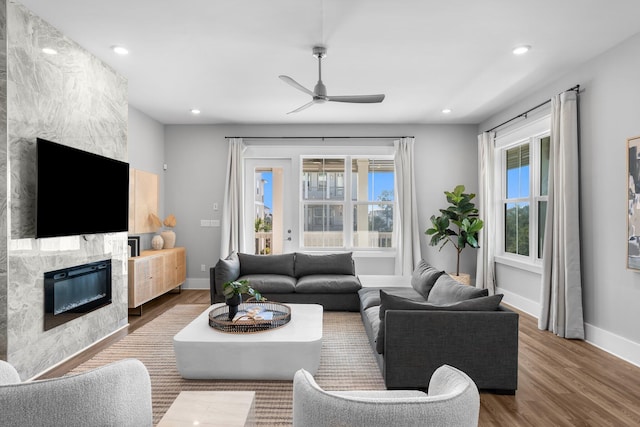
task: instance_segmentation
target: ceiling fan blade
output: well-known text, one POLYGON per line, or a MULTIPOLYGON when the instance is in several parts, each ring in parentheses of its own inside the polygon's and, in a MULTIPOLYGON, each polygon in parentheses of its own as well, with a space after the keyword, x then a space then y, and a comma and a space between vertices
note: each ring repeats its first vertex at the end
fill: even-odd
POLYGON ((363 95, 341 96, 328 96, 326 100, 336 102, 359 103, 379 103, 383 101, 386 95, 383 94, 377 94, 373 95, 363 95))
POLYGON ((318 103, 318 101, 314 99, 306 104, 305 104, 298 108, 287 113, 288 114, 290 114, 298 112, 308 108, 314 104, 318 103))
POLYGON ((284 75, 280 75, 279 78, 286 83, 301 91, 306 93, 311 96, 315 96, 314 92, 313 92, 301 85, 293 79, 291 77, 284 75))

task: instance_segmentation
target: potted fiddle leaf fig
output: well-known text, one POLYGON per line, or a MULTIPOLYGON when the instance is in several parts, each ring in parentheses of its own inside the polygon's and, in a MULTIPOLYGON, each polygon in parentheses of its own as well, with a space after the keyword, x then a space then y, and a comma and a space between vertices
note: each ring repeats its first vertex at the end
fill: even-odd
POLYGON ((446 198, 450 205, 444 209, 439 209, 441 214, 438 216, 432 215, 430 219, 433 225, 424 232, 431 236, 430 245, 433 246, 440 244, 440 251, 447 243, 451 243, 455 248, 457 253, 456 276, 460 276, 460 256, 463 250, 468 246, 478 249, 478 234, 484 224, 482 220, 478 218, 478 210, 472 201, 476 195, 472 193, 465 193, 465 187, 462 185, 457 185, 452 192, 445 191, 446 198))
POLYGON ((237 313, 239 304, 242 302, 242 295, 245 294, 249 295, 257 301, 261 301, 264 299, 261 294, 261 293, 252 288, 247 280, 237 280, 224 283, 223 286, 223 293, 226 303, 229 307, 229 319, 231 320, 237 313))

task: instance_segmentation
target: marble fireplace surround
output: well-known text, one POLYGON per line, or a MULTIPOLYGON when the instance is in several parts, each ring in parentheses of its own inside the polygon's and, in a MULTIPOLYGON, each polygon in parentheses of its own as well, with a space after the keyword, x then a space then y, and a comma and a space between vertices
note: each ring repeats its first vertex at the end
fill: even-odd
POLYGON ((0 358, 14 365, 23 379, 28 379, 45 371, 121 328, 127 324, 127 268, 128 250, 127 232, 41 239, 35 239, 35 141, 39 137, 122 161, 127 161, 128 92, 126 79, 16 1, 0 0, 0 84, 0 203, 0 226, 0 358), (112 265, 112 303, 50 330, 44 331, 44 272, 99 261, 110 258, 112 265), (44 55, 41 49, 46 46, 56 48, 58 55, 44 55))

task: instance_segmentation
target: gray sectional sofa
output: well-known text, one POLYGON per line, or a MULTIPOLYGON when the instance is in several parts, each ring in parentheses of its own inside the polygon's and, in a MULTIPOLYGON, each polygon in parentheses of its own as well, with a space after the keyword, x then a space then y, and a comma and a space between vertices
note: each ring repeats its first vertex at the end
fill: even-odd
POLYGON ((234 252, 229 257, 219 260, 215 267, 211 268, 210 273, 211 303, 224 302, 222 291, 224 282, 236 280, 248 280, 250 285, 269 300, 287 303, 320 303, 327 311, 358 311, 360 306, 358 291, 363 287, 355 273, 355 266, 351 253, 312 254, 298 253, 290 253, 278 255, 256 255, 234 252))
POLYGON ((402 288, 395 287, 381 288, 365 287, 359 291, 363 323, 388 389, 424 389, 429 385, 424 382, 440 365, 449 364, 468 374, 475 382, 479 389, 504 394, 514 394, 517 388, 518 356, 518 314, 500 304, 503 295, 488 296, 487 290, 460 284, 443 272, 432 267, 422 261, 413 273, 410 287, 402 288))
POLYGON ((428 379, 438 367, 447 364, 460 369, 472 378, 479 389, 504 394, 514 394, 517 388, 518 356, 518 331, 519 315, 501 304, 502 294, 488 296, 488 291, 459 283, 443 272, 421 261, 412 274, 410 287, 363 287, 356 275, 351 253, 314 255, 301 253, 292 253, 280 255, 256 255, 233 253, 229 257, 220 260, 210 272, 211 303, 223 302, 222 285, 228 281, 245 279, 269 300, 288 303, 315 303, 323 305, 325 310, 344 311, 360 311, 366 332, 388 389, 426 389, 428 379))

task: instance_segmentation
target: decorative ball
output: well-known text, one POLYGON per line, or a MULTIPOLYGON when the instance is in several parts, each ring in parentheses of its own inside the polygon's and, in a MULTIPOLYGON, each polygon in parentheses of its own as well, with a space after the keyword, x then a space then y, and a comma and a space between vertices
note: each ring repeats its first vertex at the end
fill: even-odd
POLYGON ((152 249, 157 250, 162 249, 164 245, 164 241, 162 237, 159 235, 155 235, 152 239, 151 243, 152 249))

